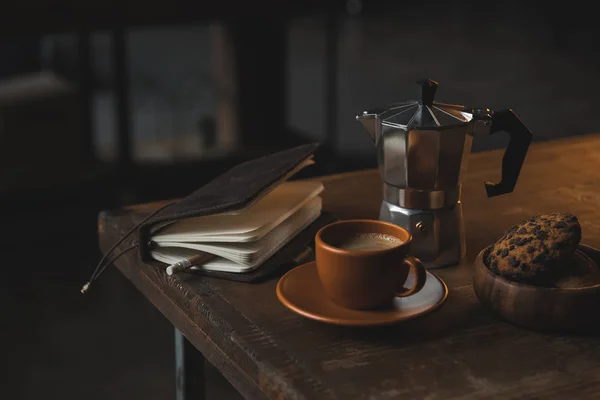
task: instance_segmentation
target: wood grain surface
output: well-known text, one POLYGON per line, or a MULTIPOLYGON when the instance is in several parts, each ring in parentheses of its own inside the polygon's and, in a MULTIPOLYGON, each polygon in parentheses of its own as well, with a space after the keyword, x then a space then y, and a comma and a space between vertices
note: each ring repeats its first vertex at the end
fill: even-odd
MULTIPOLYGON (((163 270, 144 265, 133 252, 123 257, 115 264, 155 306, 216 366, 241 394, 250 399, 489 399, 517 398, 521 399, 596 398, 600 392, 600 339, 594 336, 570 336, 544 335, 510 325, 495 318, 477 301, 472 286, 472 263, 479 251, 497 238, 508 227, 534 214, 569 211, 579 216, 583 230, 583 243, 600 247, 600 135, 588 135, 564 140, 532 144, 515 191, 511 194, 487 199, 483 182, 500 178, 502 150, 472 154, 464 182, 463 198, 468 260, 461 265, 433 271, 446 282, 450 290, 448 301, 441 309, 425 317, 388 328, 368 329, 345 328, 326 325, 297 316, 279 303, 275 293, 276 279, 258 284, 245 284, 187 275, 167 276, 163 270)), ((381 188, 377 171, 372 170, 325 177, 324 208, 343 218, 377 218, 381 188)), ((101 213, 99 220, 101 245, 104 250, 157 205, 143 205, 123 211, 101 213)))

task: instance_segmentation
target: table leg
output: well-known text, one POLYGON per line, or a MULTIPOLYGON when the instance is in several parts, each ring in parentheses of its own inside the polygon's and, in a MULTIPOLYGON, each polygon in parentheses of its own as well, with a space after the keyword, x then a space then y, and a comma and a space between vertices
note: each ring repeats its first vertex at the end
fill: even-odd
POLYGON ((203 356, 183 335, 177 328, 174 328, 175 344, 176 372, 176 400, 205 400, 205 377, 204 370, 205 360, 203 356))

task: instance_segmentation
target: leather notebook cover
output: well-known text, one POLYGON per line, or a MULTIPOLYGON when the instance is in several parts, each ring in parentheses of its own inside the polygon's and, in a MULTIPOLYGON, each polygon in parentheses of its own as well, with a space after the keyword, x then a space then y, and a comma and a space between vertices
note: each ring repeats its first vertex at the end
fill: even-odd
MULTIPOLYGON (((187 218, 198 217, 243 209, 259 199, 283 181, 289 178, 299 165, 311 157, 319 145, 314 143, 296 147, 242 163, 234 167, 194 192, 187 196, 174 202, 140 225, 138 229, 139 247, 140 256, 144 262, 154 265, 165 265, 152 259, 149 255, 149 246, 152 229, 157 226, 187 218)), ((301 233, 264 264, 256 270, 248 273, 232 273, 212 271, 202 271, 200 274, 241 281, 252 282, 271 273, 278 267, 269 265, 283 263, 291 260, 283 261, 284 255, 293 253, 295 248, 299 246, 298 252, 303 250, 311 242, 301 240, 309 231, 313 230, 326 220, 330 220, 331 216, 322 216, 301 233)))

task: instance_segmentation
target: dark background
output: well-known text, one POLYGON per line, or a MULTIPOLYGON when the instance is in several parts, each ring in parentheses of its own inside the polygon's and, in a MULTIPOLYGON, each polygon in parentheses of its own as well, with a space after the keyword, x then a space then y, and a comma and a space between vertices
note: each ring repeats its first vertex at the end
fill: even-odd
MULTIPOLYGON (((0 185, 2 278, 0 343, 4 347, 0 394, 1 398, 174 399, 172 326, 114 269, 110 267, 85 297, 78 292, 100 257, 95 224, 99 210, 185 195, 238 162, 302 142, 320 141, 324 144, 311 173, 317 175, 376 166, 372 144, 353 117, 363 109, 416 97, 414 81, 424 76, 439 81, 437 100, 468 105, 515 109, 539 141, 596 132, 599 55, 596 17, 582 4, 518 2, 403 2, 369 1, 289 3, 287 7, 274 2, 253 2, 251 8, 235 1, 202 4, 200 10, 181 2, 175 6, 153 1, 140 8, 134 0, 93 6, 50 1, 11 6, 0 17, 0 185), (227 37, 242 44, 234 52, 244 70, 228 76, 226 66, 214 62, 230 49, 222 43, 227 37), (243 82, 239 104, 228 98, 232 75, 243 82), (237 112, 222 114, 226 102, 239 105, 237 112), (238 129, 226 128, 232 120, 238 121, 238 129)), ((217 372, 209 370, 209 394, 215 398, 237 398, 217 372)), ((502 136, 475 140, 474 152, 504 146, 506 138, 502 136)))

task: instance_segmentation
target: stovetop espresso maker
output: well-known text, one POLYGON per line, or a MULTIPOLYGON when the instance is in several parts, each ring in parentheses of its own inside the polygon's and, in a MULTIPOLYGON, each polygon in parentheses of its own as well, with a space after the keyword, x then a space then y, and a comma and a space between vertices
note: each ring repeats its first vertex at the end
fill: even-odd
POLYGON ((419 258, 428 269, 458 264, 466 252, 461 200, 461 176, 465 172, 473 136, 482 136, 504 131, 510 135, 510 140, 502 161, 502 177, 499 183, 485 182, 487 196, 491 197, 512 192, 515 186, 533 135, 512 110, 471 109, 463 106, 436 102, 434 98, 438 83, 427 78, 417 82, 419 86, 419 100, 404 102, 366 111, 356 117, 362 124, 375 143, 380 171, 383 183, 383 201, 381 205, 379 219, 401 225, 413 235, 411 254, 419 258))

